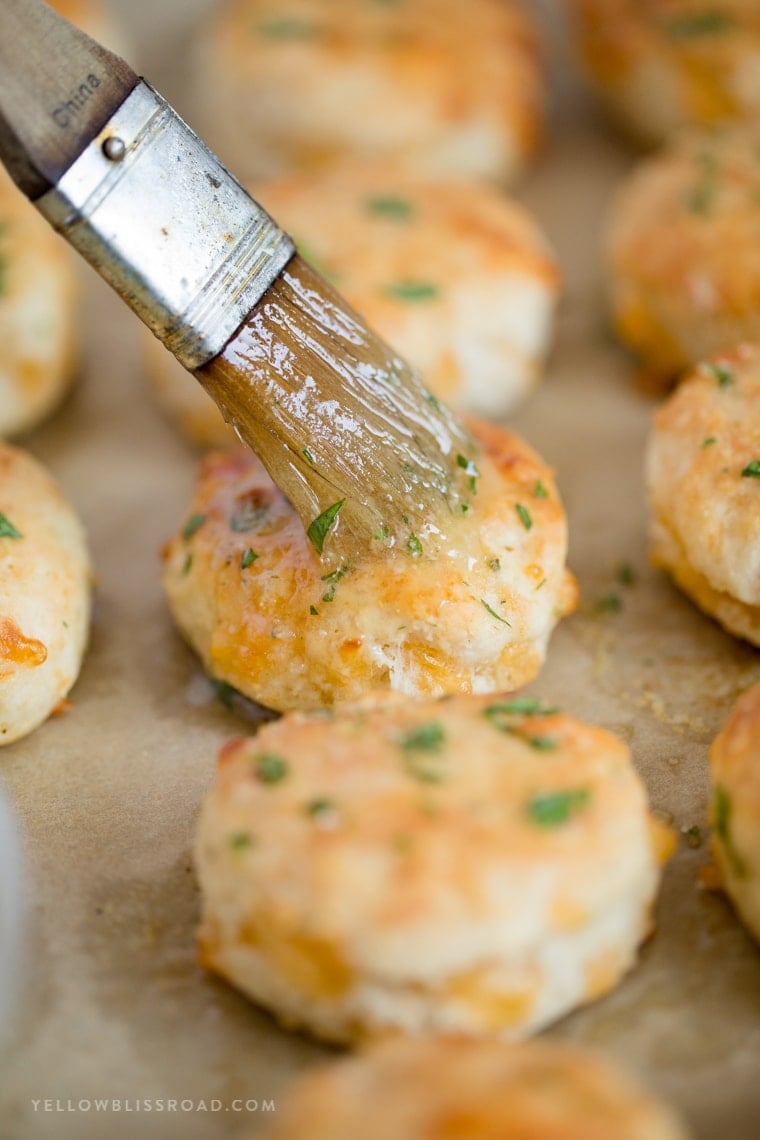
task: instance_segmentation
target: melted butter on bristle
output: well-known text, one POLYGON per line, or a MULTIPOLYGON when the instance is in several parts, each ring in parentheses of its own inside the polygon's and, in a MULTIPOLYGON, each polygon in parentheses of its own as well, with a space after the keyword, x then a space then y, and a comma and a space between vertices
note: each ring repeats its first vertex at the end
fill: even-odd
POLYGON ((415 372, 382 341, 316 271, 296 255, 255 308, 221 354, 195 374, 243 441, 254 449, 274 481, 290 500, 306 528, 339 500, 345 500, 327 533, 322 557, 333 563, 372 548, 405 547, 412 538, 443 537, 471 499, 472 474, 463 468, 463 459, 475 462, 478 450, 463 426, 428 392, 415 372))

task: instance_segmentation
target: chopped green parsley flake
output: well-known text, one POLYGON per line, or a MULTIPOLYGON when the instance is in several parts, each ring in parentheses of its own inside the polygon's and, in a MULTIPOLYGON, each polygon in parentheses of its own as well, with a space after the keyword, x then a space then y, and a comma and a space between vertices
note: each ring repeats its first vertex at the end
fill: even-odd
POLYGON ((534 796, 527 802, 526 809, 527 813, 532 822, 541 827, 552 828, 568 822, 575 813, 589 804, 592 795, 587 788, 578 788, 549 793, 540 793, 534 796))
POLYGON ((714 790, 713 805, 713 818, 715 830, 722 843, 725 854, 733 872, 738 877, 746 876, 747 870, 746 863, 736 850, 731 831, 732 803, 729 795, 722 787, 718 786, 714 790))
POLYGON ((457 454, 457 466, 462 469, 469 478, 469 488, 471 493, 476 493, 477 487, 477 483, 480 473, 474 461, 461 454, 457 454))
POLYGON ((519 736, 532 748, 538 751, 551 751, 557 748, 558 742, 554 737, 534 735, 522 732, 518 730, 514 730, 512 734, 519 736))
POLYGON ((228 845, 232 850, 239 851, 250 849, 253 845, 253 837, 248 832, 238 832, 228 836, 228 845))
POLYGON ((302 453, 306 459, 309 464, 313 466, 315 464, 315 460, 313 455, 308 447, 303 449, 302 453))
POLYGON ((440 765, 440 760, 438 756, 445 744, 445 731, 439 722, 430 722, 409 731, 398 742, 404 753, 404 765, 408 773, 415 779, 424 783, 441 783, 445 774, 440 765))
POLYGON ((537 698, 518 698, 488 706, 484 711, 484 715, 497 730, 508 735, 515 736, 537 751, 549 751, 555 749, 558 745, 556 738, 545 735, 532 734, 526 731, 521 723, 513 718, 522 715, 551 715, 557 709, 545 709, 537 698))
POLYGON ((235 700, 239 695, 237 691, 230 685, 223 681, 212 680, 211 682, 214 689, 216 696, 225 708, 231 709, 235 700))
POLYGON ((485 599, 481 598, 480 600, 482 605, 489 614, 497 620, 511 628, 511 623, 499 615, 489 604, 485 599))
POLYGON ((390 534, 388 526, 384 524, 382 524, 379 529, 375 532, 373 536, 376 541, 384 541, 388 539, 390 534))
POLYGON ((760 459, 753 459, 744 467, 741 473, 742 477, 747 477, 760 478, 760 459))
POLYGON ((594 605, 594 612, 598 614, 607 613, 620 612, 623 607, 623 602, 619 594, 612 592, 597 599, 594 605))
POLYGON ((393 194, 379 194, 366 199, 366 208, 371 213, 396 220, 407 220, 414 214, 414 205, 407 199, 393 194))
POLYGON ((240 563, 241 569, 246 569, 252 565, 259 557, 250 546, 242 555, 240 563))
POLYGON ((206 520, 206 515, 198 513, 192 515, 187 521, 184 526, 181 533, 183 540, 188 541, 196 533, 206 520))
POLYGON ((415 557, 422 555, 423 551, 422 544, 417 536, 413 533, 411 533, 406 544, 408 552, 415 557))
POLYGON ((684 834, 686 839, 687 845, 691 848, 695 849, 700 847, 702 843, 702 835, 701 828, 696 825, 692 825, 685 830, 684 834))
POLYGON ((192 567, 193 561, 193 552, 188 552, 185 557, 182 570, 182 575, 185 576, 189 573, 192 567))
POLYGON ((489 559, 487 564, 490 569, 495 572, 501 569, 500 559, 497 557, 495 558, 489 559))
POLYGON ((708 8, 701 11, 686 12, 672 16, 663 20, 662 25, 665 34, 674 40, 687 40, 709 36, 723 35, 736 29, 736 22, 734 16, 717 8, 708 8))
POLYGON ((0 538, 20 539, 24 536, 22 534, 4 513, 0 512, 0 538))
POLYGON ((732 371, 724 365, 720 364, 707 363, 702 366, 702 371, 713 377, 717 380, 719 387, 725 388, 731 385, 735 379, 732 371))
POLYGON ((255 758, 256 777, 264 784, 275 784, 280 782, 288 775, 289 769, 287 761, 281 756, 270 753, 264 753, 255 758))
POLYGON ((327 818, 334 817, 336 813, 334 802, 326 798, 318 797, 308 801, 305 806, 305 810, 307 815, 314 819, 327 818))
POLYGON ((260 22, 256 26, 256 30, 261 34, 273 39, 282 40, 301 40, 313 37, 319 30, 318 25, 314 22, 294 17, 283 16, 260 22))
POLYGON ((716 185, 713 178, 705 176, 702 180, 694 185, 688 192, 686 196, 686 206, 692 213, 705 215, 711 212, 716 191, 716 185))
POLYGON ((320 580, 331 583, 340 581, 349 571, 349 566, 345 563, 344 565, 322 576, 320 580))
POLYGON ((559 710, 555 707, 545 706, 540 698, 526 696, 506 699, 487 706, 484 711, 484 715, 495 722, 500 727, 499 722, 504 716, 527 715, 553 715, 559 710))
POLYGON ((717 441, 717 437, 713 436, 708 436, 703 439, 700 444, 700 449, 705 449, 710 447, 714 445, 717 441))
POLYGON ((312 604, 313 605, 310 605, 309 611, 310 615, 314 616, 318 616, 319 612, 316 607, 312 604))
POLYGON ((254 491, 230 518, 230 529, 236 533, 245 533, 259 528, 270 510, 270 503, 260 498, 260 496, 254 491))
POLYGON ((426 397, 427 402, 437 411, 442 411, 442 406, 440 402, 436 396, 431 392, 427 392, 426 397))
POLYGON ((637 576, 636 571, 632 564, 628 562, 622 562, 617 565, 615 576, 618 582, 624 586, 629 587, 635 584, 637 576))
POLYGON ((534 485, 533 493, 534 497, 543 499, 548 497, 548 492, 543 482, 539 478, 534 485))
POLYGON ((521 503, 517 503, 515 508, 522 524, 526 530, 530 530, 533 525, 533 520, 527 508, 521 503))
POLYGON ((345 498, 334 503, 312 521, 307 530, 307 536, 318 553, 322 554, 325 539, 345 502, 345 498))
POLYGON ((400 747, 406 751, 416 751, 435 752, 440 750, 445 742, 445 732, 442 725, 438 722, 430 722, 410 730, 399 741, 400 747))
POLYGON ((405 302, 422 302, 434 299, 439 296, 438 286, 428 281, 407 281, 391 283, 384 289, 387 294, 397 300, 405 302))

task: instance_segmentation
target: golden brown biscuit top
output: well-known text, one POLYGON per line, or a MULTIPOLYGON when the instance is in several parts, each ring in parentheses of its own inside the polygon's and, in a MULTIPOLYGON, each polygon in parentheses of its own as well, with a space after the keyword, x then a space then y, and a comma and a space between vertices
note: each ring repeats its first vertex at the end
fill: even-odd
POLYGON ((385 1042, 357 1058, 319 1068, 300 1082, 272 1132, 273 1140, 297 1140, 306 1125, 311 1140, 336 1140, 359 1135, 368 1140, 539 1140, 684 1140, 685 1134, 672 1114, 603 1058, 578 1048, 544 1040, 520 1046, 448 1037, 423 1042, 412 1037, 385 1042))
MULTIPOLYGON (((723 815, 729 817, 731 810, 728 794, 720 781, 728 781, 731 789, 731 797, 741 800, 743 813, 756 820, 760 813, 760 682, 746 691, 736 704, 728 720, 711 745, 710 758, 719 798, 724 796, 723 815)), ((728 829, 729 821, 727 817, 723 821, 724 830, 728 829)), ((716 819, 716 823, 720 830, 721 821, 716 819)))
POLYGON ((650 495, 659 519, 676 533, 687 550, 690 562, 718 589, 725 590, 751 606, 760 604, 760 381, 760 346, 745 345, 699 365, 655 414, 648 475, 650 495))
POLYGON ((359 312, 372 314, 373 321, 394 327, 404 313, 414 315, 434 309, 444 310, 461 282, 469 282, 513 270, 529 274, 553 289, 557 287, 559 275, 554 257, 540 229, 527 212, 493 188, 454 181, 427 182, 393 169, 346 163, 319 179, 299 173, 253 186, 253 194, 293 237, 302 255, 324 274, 359 312))
POLYGON ((219 838, 220 857, 242 859, 255 872, 260 905, 271 892, 271 905, 280 911, 307 914, 325 936, 335 936, 347 921, 353 928, 360 913, 374 929, 488 916, 519 882, 543 890, 548 875, 577 917, 617 896, 620 875, 637 874, 649 845, 644 792, 624 744, 610 733, 545 708, 538 699, 518 696, 460 697, 424 703, 388 695, 318 713, 293 713, 262 728, 255 738, 229 743, 220 756, 216 799, 224 804, 226 835, 219 838), (605 861, 614 859, 622 844, 629 854, 612 875, 605 861))
POLYGON ((706 311, 714 309, 736 313, 755 313, 760 303, 760 259, 758 255, 758 205, 760 201, 760 130, 733 128, 686 134, 653 159, 646 161, 623 187, 614 204, 607 243, 611 267, 656 292, 673 291, 696 308, 706 311))

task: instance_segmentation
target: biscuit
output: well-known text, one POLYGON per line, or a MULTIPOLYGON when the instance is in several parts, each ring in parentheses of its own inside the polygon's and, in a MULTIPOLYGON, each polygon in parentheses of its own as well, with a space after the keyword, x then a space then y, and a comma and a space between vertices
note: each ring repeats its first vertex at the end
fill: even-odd
MULTIPOLYGON (((318 176, 298 174, 253 187, 253 195, 294 238, 303 256, 329 280, 372 328, 419 371, 432 392, 452 407, 495 417, 504 416, 538 384, 550 337, 559 277, 556 261, 538 225, 527 212, 491 187, 446 181, 438 183, 352 164, 318 176)), ((187 436, 203 446, 221 445, 233 437, 213 402, 152 336, 145 357, 148 374, 163 405, 187 436)))
POLYGON ((686 1140, 686 1132, 673 1111, 637 1084, 625 1071, 591 1050, 548 1040, 512 1045, 496 1041, 455 1038, 421 1039, 407 1036, 367 1047, 358 1057, 322 1064, 290 1084, 272 1127, 264 1135, 269 1140, 342 1140, 361 1136, 365 1140, 546 1140, 686 1140))
POLYGON ((435 530, 411 537, 407 546, 390 547, 380 534, 365 555, 346 565, 326 565, 311 546, 298 515, 249 450, 209 455, 202 465, 196 493, 181 529, 167 545, 163 583, 174 620, 211 675, 272 709, 312 708, 358 697, 375 688, 425 695, 516 688, 538 674, 555 621, 576 605, 576 583, 565 567, 567 539, 565 514, 550 470, 519 437, 507 430, 477 421, 473 438, 483 450, 471 480, 473 494, 467 513, 452 518, 447 537, 435 530))
POLYGON ((610 211, 604 242, 613 323, 620 338, 639 358, 648 383, 657 389, 669 387, 683 368, 746 340, 760 340, 760 264, 756 256, 757 205, 760 192, 760 164, 757 159, 760 131, 736 130, 694 133, 679 138, 656 156, 642 163, 622 185, 610 211))
POLYGON ((719 867, 722 883, 742 919, 755 938, 760 942, 760 684, 756 684, 742 696, 733 709, 727 722, 715 738, 710 750, 710 762, 712 789, 711 798, 712 848, 719 867))
POLYGON ((699 365, 655 414, 647 448, 646 477, 651 514, 652 557, 655 564, 667 570, 678 585, 699 607, 734 634, 760 646, 760 347, 747 345, 699 365))
POLYGON ((72 379, 75 359, 76 299, 76 281, 73 260, 67 247, 19 191, 0 166, 0 342, 4 346, 0 364, 0 437, 12 436, 30 429, 46 417, 62 399, 72 379))
POLYGON ((677 0, 671 3, 647 0, 573 0, 581 63, 600 101, 631 134, 646 143, 660 143, 684 127, 718 123, 754 122, 760 113, 760 86, 756 80, 760 64, 760 12, 754 0, 677 0))
POLYGON ((542 130, 544 83, 534 22, 518 0, 471 0, 465 7, 453 0, 405 0, 404 4, 360 3, 350 0, 230 0, 217 6, 198 31, 192 75, 193 124, 236 174, 244 179, 269 177, 296 170, 312 173, 339 158, 391 161, 423 175, 513 179, 536 149, 542 130))
POLYGON ((220 754, 217 783, 203 805, 194 851, 202 895, 201 960, 289 1025, 304 1027, 323 1039, 346 1042, 397 1031, 522 1037, 610 990, 634 963, 638 944, 650 929, 650 913, 659 877, 656 844, 643 787, 624 744, 610 733, 578 722, 527 697, 458 697, 426 702, 388 693, 328 712, 293 713, 266 725, 252 738, 232 742, 220 754))
POLYGON ((80 521, 48 473, 28 453, 0 442, 0 746, 22 737, 43 722, 68 694, 79 673, 88 633, 90 602, 90 569, 84 533, 80 521))

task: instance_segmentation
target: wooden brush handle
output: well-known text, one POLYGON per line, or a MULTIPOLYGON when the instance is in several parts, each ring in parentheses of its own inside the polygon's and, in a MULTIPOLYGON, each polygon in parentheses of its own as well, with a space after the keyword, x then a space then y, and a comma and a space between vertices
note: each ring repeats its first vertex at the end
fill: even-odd
POLYGON ((2 0, 0 7, 0 155, 14 180, 28 197, 36 199, 56 183, 106 123, 138 82, 138 76, 121 58, 103 48, 39 0, 2 0))

